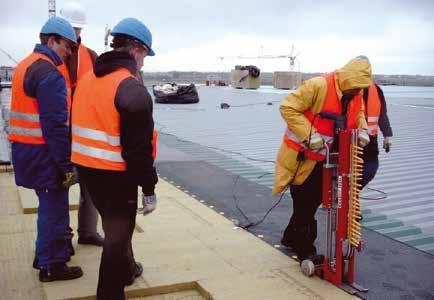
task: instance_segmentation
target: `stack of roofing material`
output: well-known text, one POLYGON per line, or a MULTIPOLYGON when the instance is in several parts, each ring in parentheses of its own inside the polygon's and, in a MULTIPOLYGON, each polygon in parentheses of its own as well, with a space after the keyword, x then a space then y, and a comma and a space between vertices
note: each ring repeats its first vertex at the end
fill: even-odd
POLYGON ((258 68, 254 66, 236 66, 235 69, 231 70, 231 83, 232 87, 240 89, 256 89, 260 87, 261 81, 260 72, 258 68))
POLYGON ((300 85, 301 81, 301 72, 287 71, 277 71, 273 73, 273 87, 279 89, 295 89, 300 85))

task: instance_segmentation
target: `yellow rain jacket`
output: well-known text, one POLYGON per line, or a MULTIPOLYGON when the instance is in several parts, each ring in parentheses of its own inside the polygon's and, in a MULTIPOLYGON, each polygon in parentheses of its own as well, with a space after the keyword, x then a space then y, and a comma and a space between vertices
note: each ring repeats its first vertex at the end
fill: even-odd
MULTIPOLYGON (((302 141, 307 140, 310 133, 316 132, 316 128, 312 127, 310 121, 305 117, 304 112, 309 110, 314 114, 321 112, 327 93, 327 80, 323 77, 316 77, 306 81, 294 92, 288 95, 282 102, 280 106, 280 112, 287 125, 298 138, 302 141)), ((299 185, 303 183, 312 171, 317 161, 307 159, 298 163, 297 158, 298 152, 290 148, 282 141, 277 157, 275 171, 275 179, 272 194, 281 193, 288 184, 299 185)), ((357 58, 350 61, 335 73, 336 89, 337 97, 341 100, 343 91, 351 89, 362 89, 372 85, 372 77, 371 66, 368 60, 360 59, 357 58)), ((363 110, 361 111, 357 118, 357 124, 358 128, 368 129, 363 110)))

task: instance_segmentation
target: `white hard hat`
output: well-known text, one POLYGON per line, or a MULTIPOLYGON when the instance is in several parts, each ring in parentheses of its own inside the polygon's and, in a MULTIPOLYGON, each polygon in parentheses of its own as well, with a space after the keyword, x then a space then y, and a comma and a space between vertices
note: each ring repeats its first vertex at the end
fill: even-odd
POLYGON ((76 2, 67 2, 64 7, 60 9, 60 15, 65 19, 70 22, 71 26, 77 28, 83 28, 86 23, 86 14, 84 9, 82 5, 76 2))

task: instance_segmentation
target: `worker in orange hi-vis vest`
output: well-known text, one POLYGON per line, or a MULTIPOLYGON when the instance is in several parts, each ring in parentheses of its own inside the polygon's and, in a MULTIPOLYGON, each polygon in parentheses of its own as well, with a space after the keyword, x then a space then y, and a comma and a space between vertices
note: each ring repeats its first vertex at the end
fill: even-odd
POLYGON ((378 157, 379 153, 378 142, 378 130, 379 128, 383 135, 383 148, 387 153, 390 152, 392 145, 392 138, 393 134, 387 112, 386 101, 382 89, 376 84, 372 84, 370 87, 363 90, 363 97, 365 105, 365 112, 368 128, 368 132, 370 139, 370 143, 364 148, 363 159, 364 163, 363 172, 363 176, 361 184, 363 188, 374 178, 379 167, 379 161, 378 157))
POLYGON ((133 283, 135 278, 141 275, 143 271, 142 265, 134 260, 132 241, 137 211, 138 187, 142 189, 142 200, 145 208, 144 213, 148 213, 156 208, 156 197, 154 191, 158 178, 154 167, 156 136, 154 129, 152 98, 138 75, 146 56, 153 56, 151 31, 140 21, 133 18, 125 18, 112 29, 113 40, 111 46, 114 50, 102 54, 97 59, 93 71, 85 74, 79 81, 75 90, 72 111, 72 161, 77 167, 80 180, 87 186, 91 199, 101 216, 105 235, 98 280, 97 299, 125 299, 124 287, 133 283))
POLYGON ((297 255, 299 260, 309 259, 316 262, 322 259, 323 255, 317 255, 314 243, 317 236, 317 224, 315 218, 316 211, 322 202, 322 167, 325 157, 325 143, 332 146, 334 129, 332 120, 322 118, 318 113, 325 112, 346 116, 348 129, 359 129, 359 140, 360 146, 366 146, 369 142, 369 137, 367 131, 367 125, 364 114, 364 107, 361 90, 371 85, 372 81, 371 65, 367 60, 356 58, 351 60, 343 67, 331 73, 307 80, 295 91, 287 96, 280 105, 280 112, 287 126, 277 158, 275 170, 275 178, 273 193, 282 193, 289 186, 293 203, 293 212, 282 239, 282 244, 292 248, 297 255))
MULTIPOLYGON (((72 101, 74 98, 74 93, 77 83, 87 72, 92 71, 97 57, 97 53, 82 44, 81 34, 83 29, 87 22, 85 9, 79 2, 67 2, 60 10, 60 16, 66 19, 72 25, 77 36, 77 47, 74 47, 70 56, 66 59, 65 63, 68 74, 66 77, 68 86, 70 87, 72 95, 72 101)), ((104 240, 97 231, 98 213, 90 198, 88 190, 84 183, 79 180, 80 192, 80 197, 78 209, 78 226, 77 231, 79 244, 88 244, 98 246, 102 246, 104 240)), ((72 237, 72 228, 70 230, 72 237)))
POLYGON ((83 273, 80 267, 70 267, 65 264, 70 258, 71 254, 68 243, 69 208, 68 189, 75 181, 75 175, 70 158, 71 148, 68 120, 68 107, 69 102, 65 79, 61 71, 62 61, 71 54, 71 48, 76 42, 76 35, 71 25, 65 19, 53 17, 48 20, 40 31, 40 38, 41 44, 36 45, 34 52, 18 64, 13 75, 10 119, 9 124, 9 140, 11 141, 15 180, 17 185, 35 190, 39 201, 37 227, 37 234, 34 267, 39 269, 39 280, 43 282, 58 280, 67 280, 81 277, 83 273))

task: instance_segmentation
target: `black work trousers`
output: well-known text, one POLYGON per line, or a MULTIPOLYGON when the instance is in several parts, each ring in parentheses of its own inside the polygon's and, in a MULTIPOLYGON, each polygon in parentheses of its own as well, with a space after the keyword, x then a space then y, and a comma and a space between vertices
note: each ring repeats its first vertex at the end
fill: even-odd
POLYGON ((288 225, 285 231, 282 239, 282 243, 290 245, 297 254, 299 259, 303 260, 309 256, 309 255, 316 254, 316 250, 314 243, 317 236, 317 225, 315 217, 315 213, 322 202, 322 163, 317 163, 312 172, 301 185, 291 185, 290 190, 293 202, 293 212, 288 225))
POLYGON ((125 299, 124 291, 125 283, 131 279, 134 273, 135 262, 131 242, 135 225, 137 206, 137 187, 127 176, 125 172, 121 172, 91 169, 78 166, 78 170, 80 179, 87 187, 91 198, 96 208, 101 216, 103 229, 105 237, 103 247, 100 265, 97 292, 97 300, 116 300, 125 299))

